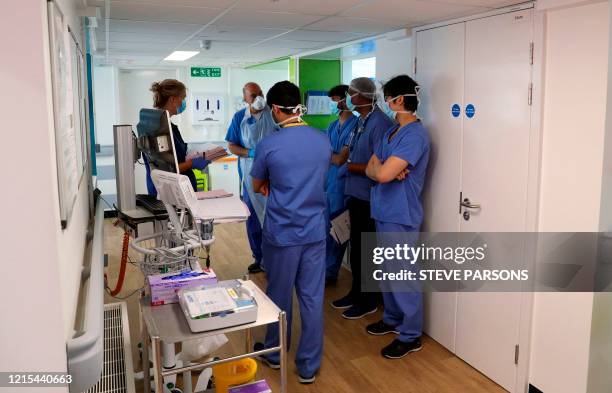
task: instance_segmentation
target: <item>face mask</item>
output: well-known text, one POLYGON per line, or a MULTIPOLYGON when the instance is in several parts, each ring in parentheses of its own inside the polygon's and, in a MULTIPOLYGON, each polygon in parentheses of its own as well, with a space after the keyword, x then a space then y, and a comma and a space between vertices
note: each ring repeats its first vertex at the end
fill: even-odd
POLYGON ((382 103, 381 108, 386 115, 392 119, 395 119, 397 113, 407 113, 414 114, 414 112, 410 111, 395 111, 390 108, 389 102, 393 101, 398 98, 402 96, 406 97, 407 96, 412 96, 417 97, 417 94, 402 94, 404 95, 399 95, 392 98, 388 100, 385 100, 383 104, 382 103))
POLYGON ((181 103, 181 104, 177 110, 177 114, 181 114, 186 108, 186 101, 184 98, 181 103))
POLYGON ((252 104, 251 103, 251 108, 256 111, 264 110, 266 103, 265 99, 261 96, 257 96, 254 100, 252 104))
POLYGON ((338 107, 338 102, 331 100, 329 103, 329 107, 331 115, 337 115, 340 113, 340 109, 338 107))
POLYGON ((356 95, 358 94, 353 94, 355 95, 351 96, 347 91, 345 100, 348 110, 353 111, 355 110, 356 106, 352 103, 351 98, 352 97, 356 95))
POLYGON ((275 119, 274 113, 272 110, 272 118, 276 126, 279 127, 293 119, 298 119, 298 121, 302 121, 302 120, 301 116, 305 114, 307 110, 307 109, 304 105, 300 104, 299 105, 292 107, 288 107, 277 105, 273 105, 279 108, 288 109, 292 109, 292 112, 296 114, 296 115, 288 118, 283 121, 279 122, 275 119))
POLYGON ((345 100, 346 102, 346 107, 347 107, 349 111, 354 111, 359 107, 369 107, 367 106, 374 108, 376 102, 374 99, 371 104, 363 104, 357 105, 353 104, 351 98, 359 94, 360 93, 356 93, 351 96, 347 91, 345 100))

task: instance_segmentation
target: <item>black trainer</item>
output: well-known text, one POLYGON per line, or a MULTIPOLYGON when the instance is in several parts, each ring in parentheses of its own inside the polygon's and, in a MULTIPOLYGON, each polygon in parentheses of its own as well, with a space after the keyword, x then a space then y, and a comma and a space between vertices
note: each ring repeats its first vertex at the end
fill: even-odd
POLYGON ((396 339, 390 344, 382 349, 381 352, 382 356, 389 359, 399 359, 404 357, 412 352, 420 351, 422 348, 422 344, 420 338, 414 340, 406 343, 396 339))
POLYGON ((266 271, 262 268, 262 267, 260 263, 252 263, 252 264, 248 266, 248 271, 250 274, 254 274, 266 271))
POLYGON ((372 307, 374 308, 369 309, 358 306, 353 306, 343 312, 342 315, 343 318, 353 320, 360 319, 368 315, 376 312, 377 310, 377 306, 372 307))
POLYGON ((392 333, 395 334, 399 334, 395 327, 387 324, 382 320, 377 322, 369 325, 366 328, 367 333, 373 335, 380 336, 392 333))
POLYGON ((301 375, 300 374, 298 379, 301 384, 313 384, 316 378, 314 374, 313 375, 309 377, 305 377, 301 375))
MULTIPOLYGON (((260 361, 272 369, 277 370, 281 368, 280 363, 275 363, 269 360, 264 356, 266 355, 262 355, 260 356, 256 356, 256 359, 260 361)), ((263 343, 259 342, 254 344, 254 351, 260 351, 264 349, 265 349, 265 347, 263 343)))
POLYGON ((336 309, 345 309, 353 306, 353 302, 351 294, 348 294, 342 298, 334 301, 330 302, 331 307, 335 308, 336 309))

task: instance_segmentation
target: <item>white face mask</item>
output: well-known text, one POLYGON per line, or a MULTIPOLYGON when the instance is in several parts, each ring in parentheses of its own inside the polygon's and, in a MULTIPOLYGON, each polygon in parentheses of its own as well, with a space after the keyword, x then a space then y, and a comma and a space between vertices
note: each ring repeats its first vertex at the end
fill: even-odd
POLYGON ((292 112, 297 115, 288 118, 280 122, 277 122, 273 115, 273 120, 277 126, 281 126, 291 120, 296 119, 301 122, 302 121, 302 117, 307 111, 307 107, 302 104, 298 104, 300 105, 289 107, 288 107, 277 105, 272 105, 279 108, 288 109, 292 109, 292 112))
POLYGON ((251 104, 251 108, 254 110, 259 111, 264 109, 266 105, 266 103, 265 99, 261 96, 257 96, 251 104))

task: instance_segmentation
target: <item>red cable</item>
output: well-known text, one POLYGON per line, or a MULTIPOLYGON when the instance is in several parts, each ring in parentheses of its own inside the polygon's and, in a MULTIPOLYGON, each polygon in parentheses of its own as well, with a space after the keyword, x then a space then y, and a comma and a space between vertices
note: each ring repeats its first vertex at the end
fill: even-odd
POLYGON ((121 291, 123 284, 125 276, 128 257, 129 238, 130 236, 128 231, 125 231, 123 238, 123 242, 121 262, 119 275, 117 283, 116 288, 110 292, 111 296, 115 296, 121 291))

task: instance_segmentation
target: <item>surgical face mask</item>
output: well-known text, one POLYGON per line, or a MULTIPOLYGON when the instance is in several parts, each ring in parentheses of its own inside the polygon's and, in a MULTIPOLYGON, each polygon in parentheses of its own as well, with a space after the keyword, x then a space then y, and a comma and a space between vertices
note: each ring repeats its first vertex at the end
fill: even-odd
POLYGON ((298 119, 298 121, 302 121, 302 120, 301 116, 307 113, 307 109, 304 105, 300 104, 298 105, 289 107, 277 105, 273 105, 279 108, 286 109, 291 109, 294 114, 296 114, 297 115, 288 118, 280 122, 275 118, 273 110, 272 113, 272 118, 274 122, 277 127, 282 127, 282 125, 294 119, 298 119))
POLYGON ((329 105, 330 113, 333 115, 339 115, 340 111, 338 104, 340 103, 332 100, 330 100, 329 105))
POLYGON ((399 113, 406 113, 413 114, 413 116, 415 112, 409 111, 395 111, 390 108, 390 102, 395 100, 401 96, 408 97, 412 96, 417 97, 417 94, 402 94, 404 95, 399 95, 392 98, 384 101, 381 106, 382 111, 389 117, 394 120, 398 112, 399 113))
POLYGON ((354 111, 356 107, 352 102, 351 98, 357 95, 357 93, 352 95, 350 95, 347 91, 345 100, 348 110, 353 111, 354 111))
POLYGON ((355 105, 352 101, 351 98, 356 96, 360 93, 356 93, 352 95, 350 95, 347 91, 345 100, 346 102, 346 107, 347 107, 349 111, 354 111, 359 107, 370 107, 373 109, 375 105, 375 100, 372 101, 372 103, 355 105))
POLYGON ((259 111, 264 109, 266 104, 266 103, 265 99, 261 96, 257 96, 251 104, 251 108, 254 110, 259 111))
POLYGON ((180 106, 177 109, 177 114, 181 114, 186 108, 186 101, 187 100, 183 99, 180 106))

